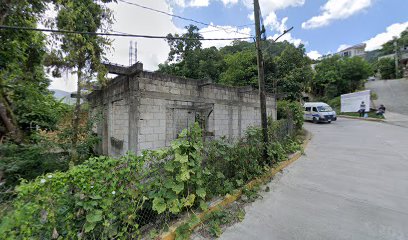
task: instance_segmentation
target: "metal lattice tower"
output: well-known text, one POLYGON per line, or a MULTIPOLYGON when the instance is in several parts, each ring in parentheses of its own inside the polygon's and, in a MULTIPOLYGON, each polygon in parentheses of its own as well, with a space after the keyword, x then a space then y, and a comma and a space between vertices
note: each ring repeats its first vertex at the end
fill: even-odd
POLYGON ((129 66, 132 66, 133 64, 133 41, 130 41, 129 52, 129 66))

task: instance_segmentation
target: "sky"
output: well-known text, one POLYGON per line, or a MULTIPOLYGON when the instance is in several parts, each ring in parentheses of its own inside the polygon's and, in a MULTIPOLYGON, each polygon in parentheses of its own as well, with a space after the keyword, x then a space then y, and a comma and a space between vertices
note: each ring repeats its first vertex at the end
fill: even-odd
MULTIPOLYGON (((279 41, 286 40, 296 45, 303 44, 309 57, 315 59, 322 55, 337 52, 349 46, 361 43, 367 43, 366 50, 370 51, 381 48, 382 44, 397 36, 408 27, 408 0, 259 0, 263 20, 266 30, 266 34, 269 39, 274 39, 286 29, 294 27, 292 31, 283 36, 279 41)), ((185 26, 192 24, 197 25, 204 38, 228 38, 254 36, 253 15, 253 0, 118 0, 117 3, 110 3, 109 7, 114 11, 115 21, 111 29, 115 31, 136 34, 165 36, 169 33, 182 33, 185 26), (134 3, 205 23, 211 25, 203 25, 155 12, 132 5, 125 2, 134 3)), ((143 62, 145 70, 155 71, 159 64, 167 59, 169 48, 165 40, 159 39, 141 39, 117 37, 113 39, 112 50, 106 55, 110 62, 126 65, 129 65, 129 49, 130 41, 137 42, 137 60, 143 62)), ((69 74, 63 74, 63 78, 53 79, 50 88, 68 91, 75 91, 75 78, 69 74)), ((203 41, 203 47, 222 47, 231 43, 231 41, 203 41)))

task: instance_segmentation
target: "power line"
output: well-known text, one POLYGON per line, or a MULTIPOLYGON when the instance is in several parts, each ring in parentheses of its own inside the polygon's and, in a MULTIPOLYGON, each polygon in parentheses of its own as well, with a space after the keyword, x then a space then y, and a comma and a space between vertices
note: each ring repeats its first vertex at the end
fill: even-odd
MULTIPOLYGON (((221 29, 221 30, 225 30, 225 28, 213 25, 209 23, 207 23, 189 18, 184 17, 160 10, 149 7, 136 3, 131 2, 124 0, 119 0, 117 1, 121 2, 141 8, 159 13, 184 20, 193 22, 201 25, 210 26, 221 29)), ((244 35, 251 36, 253 36, 249 34, 243 33, 237 31, 233 31, 233 32, 244 35)))
MULTIPOLYGON (((227 33, 230 33, 235 31, 236 30, 225 28, 221 29, 216 29, 204 31, 199 31, 200 34, 205 33, 213 32, 224 31, 227 33)), ((253 26, 254 24, 252 24, 254 23, 248 24, 237 26, 230 27, 233 28, 238 28, 236 29, 243 27, 253 26)), ((248 34, 244 34, 249 36, 251 35, 248 34)), ((210 25, 213 27, 214 27, 214 25, 210 25)))
MULTIPOLYGON (((189 40, 193 40, 193 38, 174 37, 160 36, 148 35, 144 35, 124 33, 109 33, 85 32, 65 30, 46 29, 40 28, 22 27, 16 26, 12 26, 0 25, 0 30, 4 29, 9 30, 20 30, 31 31, 48 32, 64 34, 75 34, 90 35, 105 36, 128 37, 138 38, 159 39, 172 39, 189 40)), ((197 40, 204 41, 225 41, 242 40, 251 39, 251 37, 238 37, 234 38, 201 38, 197 40)))

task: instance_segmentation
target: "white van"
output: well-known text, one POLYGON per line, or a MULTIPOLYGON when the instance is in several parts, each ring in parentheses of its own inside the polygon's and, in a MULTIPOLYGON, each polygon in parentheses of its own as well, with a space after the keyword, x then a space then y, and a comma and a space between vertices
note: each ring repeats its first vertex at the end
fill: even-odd
POLYGON ((315 123, 322 122, 326 122, 331 123, 331 121, 336 121, 337 119, 336 113, 328 104, 321 102, 308 102, 304 104, 304 120, 307 121, 312 121, 315 123))

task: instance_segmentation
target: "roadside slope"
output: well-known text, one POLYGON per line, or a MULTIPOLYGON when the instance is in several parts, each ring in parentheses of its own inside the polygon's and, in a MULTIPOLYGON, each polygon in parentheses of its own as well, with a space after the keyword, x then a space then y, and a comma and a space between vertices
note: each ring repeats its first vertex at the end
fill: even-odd
POLYGON ((408 115, 408 79, 399 79, 397 80, 380 80, 367 82, 365 86, 366 88, 375 92, 378 96, 378 100, 374 101, 375 106, 378 108, 380 104, 384 104, 388 111, 405 115, 408 115))

